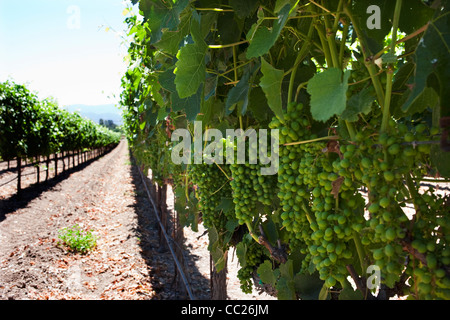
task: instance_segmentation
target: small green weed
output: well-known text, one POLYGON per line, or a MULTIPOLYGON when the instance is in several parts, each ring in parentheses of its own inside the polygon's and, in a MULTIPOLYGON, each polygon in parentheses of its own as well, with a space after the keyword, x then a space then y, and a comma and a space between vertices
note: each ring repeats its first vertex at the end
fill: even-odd
POLYGON ((76 225, 59 230, 59 238, 63 243, 63 245, 67 246, 70 251, 77 252, 83 254, 85 254, 96 247, 97 241, 96 237, 91 230, 86 231, 81 229, 79 225, 76 225))

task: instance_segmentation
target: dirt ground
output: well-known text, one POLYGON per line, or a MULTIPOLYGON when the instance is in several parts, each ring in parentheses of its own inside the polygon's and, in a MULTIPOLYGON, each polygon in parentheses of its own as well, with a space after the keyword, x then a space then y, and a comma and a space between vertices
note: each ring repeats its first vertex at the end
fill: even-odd
MULTIPOLYGON (((0 163, 0 300, 52 299, 127 300, 154 299, 167 300, 186 299, 185 292, 176 289, 174 282, 174 264, 170 251, 160 252, 157 223, 137 168, 132 164, 126 142, 122 141, 114 150, 100 158, 86 163, 54 178, 51 171, 50 180, 37 186, 31 186, 35 182, 34 167, 25 167, 23 181, 24 195, 20 200, 15 197, 15 173, 6 170, 6 162, 0 163), (71 253, 59 243, 58 231, 76 224, 87 230, 92 230, 98 239, 96 249, 86 255, 71 253)), ((209 255, 207 249, 207 235, 202 236, 202 229, 197 233, 185 229, 185 248, 184 252, 186 271, 194 296, 198 299, 209 299, 209 255)), ((230 251, 229 264, 228 297, 232 300, 274 299, 266 295, 252 294, 248 295, 241 292, 237 278, 237 258, 230 251)))

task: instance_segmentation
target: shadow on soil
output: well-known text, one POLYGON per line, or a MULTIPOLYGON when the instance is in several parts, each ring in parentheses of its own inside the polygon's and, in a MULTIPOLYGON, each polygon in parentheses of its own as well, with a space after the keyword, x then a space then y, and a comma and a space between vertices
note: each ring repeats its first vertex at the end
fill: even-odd
MULTIPOLYGON (((159 236, 159 224, 154 212, 152 204, 148 198, 139 170, 130 154, 131 174, 135 191, 135 209, 138 217, 139 229, 141 240, 142 255, 149 267, 154 271, 150 273, 155 280, 153 286, 161 299, 170 300, 188 300, 189 296, 181 277, 178 273, 173 257, 163 238, 160 245, 159 236), (165 277, 164 281, 161 277, 165 277)), ((183 267, 188 283, 195 299, 204 300, 210 300, 210 280, 204 277, 195 266, 195 262, 200 258, 182 244, 182 258, 180 262, 183 267)), ((168 227, 166 231, 170 238, 173 239, 173 221, 174 213, 168 208, 168 227)), ((148 177, 144 177, 146 183, 149 190, 154 195, 152 182, 148 177)), ((172 248, 178 244, 171 241, 172 248)))
POLYGON ((5 199, 0 200, 0 223, 4 220, 7 214, 12 213, 19 209, 26 208, 29 203, 38 197, 45 192, 50 190, 66 179, 72 174, 84 169, 97 160, 102 157, 106 155, 110 152, 116 148, 114 148, 109 151, 103 154, 88 160, 64 171, 58 173, 58 175, 48 179, 47 181, 42 181, 39 183, 34 183, 27 187, 22 189, 21 195, 15 194, 5 199))

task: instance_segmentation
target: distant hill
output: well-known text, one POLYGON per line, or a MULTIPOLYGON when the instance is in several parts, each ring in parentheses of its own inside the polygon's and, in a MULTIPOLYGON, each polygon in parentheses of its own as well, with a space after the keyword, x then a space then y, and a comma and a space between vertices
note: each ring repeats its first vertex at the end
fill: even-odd
POLYGON ((71 112, 77 111, 83 116, 95 122, 95 123, 99 123, 99 119, 108 120, 112 120, 115 124, 120 125, 123 123, 121 114, 121 110, 113 104, 97 105, 86 105, 79 104, 75 105, 66 106, 65 109, 71 112))

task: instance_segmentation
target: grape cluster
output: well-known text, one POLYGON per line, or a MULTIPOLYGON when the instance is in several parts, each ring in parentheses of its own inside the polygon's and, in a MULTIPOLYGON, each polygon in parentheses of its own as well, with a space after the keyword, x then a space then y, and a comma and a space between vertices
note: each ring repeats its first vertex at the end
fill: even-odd
POLYGON ((340 150, 343 156, 333 164, 341 176, 357 185, 364 186, 368 189, 365 219, 352 224, 352 229, 361 236, 361 243, 367 250, 376 265, 380 267, 385 284, 392 288, 406 267, 406 273, 410 275, 411 293, 418 298, 448 297, 450 293, 448 276, 445 271, 448 265, 450 252, 447 248, 449 220, 448 215, 449 208, 444 205, 444 199, 435 194, 433 189, 419 193, 420 186, 415 180, 419 181, 425 175, 431 146, 419 143, 430 139, 430 131, 426 125, 421 123, 411 126, 391 120, 387 131, 379 134, 374 120, 372 129, 362 130, 356 134, 355 144, 341 145, 340 150), (421 257, 431 263, 418 262, 416 258, 421 257), (415 208, 406 209, 408 203, 415 208), (437 257, 441 257, 439 262, 437 257))
POLYGON ((228 165, 220 165, 220 169, 217 164, 194 164, 189 166, 188 174, 191 181, 196 185, 203 222, 206 228, 214 227, 218 230, 224 230, 227 221, 233 218, 233 211, 231 210, 225 213, 217 209, 223 198, 231 198, 231 190, 229 181, 227 177, 231 175, 230 169, 228 165))
POLYGON ((140 140, 136 142, 133 150, 134 154, 138 159, 142 160, 144 165, 152 170, 152 180, 158 183, 158 184, 162 184, 165 176, 165 168, 166 166, 161 160, 167 148, 165 144, 166 139, 164 135, 159 131, 161 130, 156 130, 155 134, 151 137, 146 136, 144 135, 140 136, 140 140))
MULTIPOLYGON (((351 226, 355 221, 362 220, 362 213, 357 211, 358 204, 363 203, 363 198, 356 196, 356 185, 350 180, 346 180, 340 177, 334 165, 334 161, 338 158, 338 154, 327 149, 327 142, 317 141, 283 146, 280 152, 280 166, 278 180, 280 190, 278 194, 283 211, 281 215, 283 225, 290 234, 290 246, 297 249, 307 257, 303 260, 303 268, 307 269, 312 261, 320 275, 329 287, 334 286, 337 280, 343 282, 347 274, 345 266, 348 261, 354 257, 351 248, 353 240, 353 230, 351 226)), ((318 137, 310 132, 311 122, 303 108, 303 104, 290 104, 285 115, 286 123, 282 124, 276 119, 271 122, 270 127, 281 128, 280 143, 287 143, 313 140, 318 137)))
MULTIPOLYGON (((277 183, 277 179, 276 175, 264 175, 261 170, 265 165, 261 164, 259 160, 259 156, 257 156, 256 161, 252 161, 249 157, 244 164, 235 163, 230 165, 232 176, 231 186, 233 195, 233 201, 235 205, 235 214, 240 224, 251 223, 254 219, 258 219, 265 207, 269 208, 273 203, 273 201, 276 196, 274 192, 277 183), (257 162, 252 164, 250 162, 257 162)), ((246 144, 249 151, 249 155, 256 154, 257 149, 257 145, 249 145, 248 141, 246 144)))
POLYGON ((239 261, 241 266, 238 271, 237 276, 240 281, 240 287, 243 292, 248 294, 252 293, 253 281, 252 283, 253 274, 259 265, 264 262, 267 257, 264 247, 255 242, 248 235, 243 238, 242 244, 245 248, 245 254, 243 257, 239 257, 239 261))

